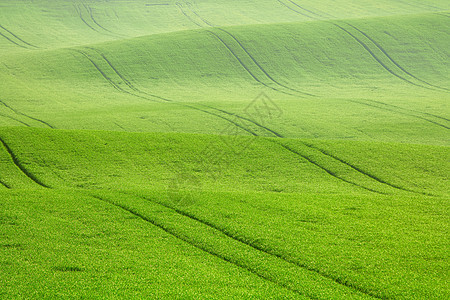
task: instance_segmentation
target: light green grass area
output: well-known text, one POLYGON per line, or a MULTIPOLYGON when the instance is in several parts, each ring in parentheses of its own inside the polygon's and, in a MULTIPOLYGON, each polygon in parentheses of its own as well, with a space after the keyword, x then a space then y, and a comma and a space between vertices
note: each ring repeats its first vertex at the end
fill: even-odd
POLYGON ((450 4, 446 1, 370 1, 328 0, 188 1, 0 1, 0 299, 104 298, 207 299, 448 299, 449 240, 450 98, 450 4))

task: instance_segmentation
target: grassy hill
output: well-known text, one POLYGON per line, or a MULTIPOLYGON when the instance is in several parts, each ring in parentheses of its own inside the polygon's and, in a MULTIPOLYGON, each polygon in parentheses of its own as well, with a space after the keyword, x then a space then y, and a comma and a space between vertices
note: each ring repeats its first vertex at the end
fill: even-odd
POLYGON ((448 299, 449 132, 450 125, 449 20, 450 5, 445 1, 302 1, 292 0, 226 1, 0 1, 0 298, 149 298, 436 299, 448 299))

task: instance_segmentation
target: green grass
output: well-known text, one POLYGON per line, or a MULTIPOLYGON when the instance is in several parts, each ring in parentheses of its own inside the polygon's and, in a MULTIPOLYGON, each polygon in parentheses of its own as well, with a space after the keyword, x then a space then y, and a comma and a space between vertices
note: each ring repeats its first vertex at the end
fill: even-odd
POLYGON ((35 1, 0 1, 0 298, 70 298, 359 299, 447 299, 450 295, 448 286, 449 204, 449 44, 448 1, 291 1, 287 0, 166 2, 132 1, 35 1))

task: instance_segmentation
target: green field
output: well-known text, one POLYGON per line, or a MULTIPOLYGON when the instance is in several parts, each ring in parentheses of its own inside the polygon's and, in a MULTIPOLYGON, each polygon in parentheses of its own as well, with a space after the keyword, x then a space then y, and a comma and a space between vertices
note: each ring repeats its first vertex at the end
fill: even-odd
POLYGON ((52 0, 0 1, 0 299, 123 299, 449 299, 450 175, 450 2, 442 0, 319 0, 203 0, 183 1, 161 0, 52 0))

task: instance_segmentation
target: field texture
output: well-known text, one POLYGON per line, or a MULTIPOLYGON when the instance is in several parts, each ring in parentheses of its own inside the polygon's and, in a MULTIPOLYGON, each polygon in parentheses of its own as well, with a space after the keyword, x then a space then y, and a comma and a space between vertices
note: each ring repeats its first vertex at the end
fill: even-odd
POLYGON ((450 2, 442 0, 319 0, 199 0, 189 1, 0 0, 0 299, 102 298, 209 299, 450 299, 450 250, 449 177, 450 169, 450 2))

